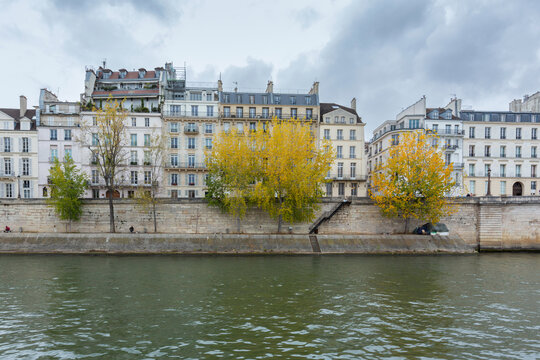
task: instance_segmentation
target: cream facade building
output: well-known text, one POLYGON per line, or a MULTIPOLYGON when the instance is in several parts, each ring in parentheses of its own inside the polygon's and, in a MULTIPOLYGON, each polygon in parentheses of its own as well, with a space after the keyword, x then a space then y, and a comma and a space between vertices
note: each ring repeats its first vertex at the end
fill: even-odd
POLYGON ((4 108, 0 108, 0 198, 32 198, 36 196, 38 192, 38 146, 36 126, 36 110, 27 108, 27 100, 25 96, 20 96, 20 109, 4 108))
POLYGON ((351 101, 351 107, 346 107, 332 103, 320 103, 320 113, 321 117, 319 129, 319 139, 330 141, 335 152, 336 158, 326 178, 331 181, 325 184, 325 193, 327 197, 362 197, 367 196, 367 171, 364 147, 364 124, 361 120, 356 111, 356 98, 351 101))
MULTIPOLYGON (((492 195, 497 196, 512 196, 538 195, 538 182, 540 162, 538 155, 540 144, 538 137, 540 129, 540 112, 482 111, 462 110, 461 115, 464 124, 465 136, 465 152, 464 156, 466 176, 465 184, 468 193, 478 196, 492 195)), ((510 105, 510 109, 515 108, 513 101, 510 105)))

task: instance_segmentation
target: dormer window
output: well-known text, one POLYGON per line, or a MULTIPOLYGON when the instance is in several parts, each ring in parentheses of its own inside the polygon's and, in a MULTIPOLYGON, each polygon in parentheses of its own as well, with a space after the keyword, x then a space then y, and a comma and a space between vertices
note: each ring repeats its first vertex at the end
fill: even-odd
POLYGON ((446 119, 452 119, 452 111, 450 110, 448 110, 443 113, 443 118, 446 119))
POLYGON ((109 79, 111 75, 112 71, 111 73, 111 70, 107 69, 104 69, 103 72, 103 79, 109 79))
POLYGON ((430 113, 429 117, 432 119, 437 119, 439 118, 439 114, 438 110, 434 110, 430 113))
POLYGON ((122 79, 126 77, 127 73, 127 70, 123 69, 122 68, 119 72, 120 78, 122 78, 122 79))
POLYGON ((139 78, 144 78, 146 74, 146 70, 144 69, 139 69, 139 73, 138 74, 139 78))

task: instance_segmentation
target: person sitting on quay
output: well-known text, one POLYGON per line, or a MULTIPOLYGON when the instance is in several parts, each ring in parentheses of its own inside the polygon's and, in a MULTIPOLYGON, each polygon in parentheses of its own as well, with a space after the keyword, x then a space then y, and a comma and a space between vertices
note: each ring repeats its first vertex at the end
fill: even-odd
POLYGON ((10 227, 6 225, 4 231, 6 233, 12 232, 11 231, 10 227))

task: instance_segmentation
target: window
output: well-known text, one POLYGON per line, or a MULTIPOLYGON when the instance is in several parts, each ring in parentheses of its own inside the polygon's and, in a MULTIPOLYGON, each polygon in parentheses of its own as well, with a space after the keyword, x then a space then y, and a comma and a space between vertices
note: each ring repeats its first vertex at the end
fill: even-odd
POLYGON ((97 126, 97 117, 93 117, 92 120, 92 124, 93 126, 97 126))
POLYGON ((149 118, 145 118, 145 127, 149 127, 150 125, 150 119, 149 118))
POLYGON ((169 124, 170 132, 175 133, 177 133, 179 128, 177 122, 172 122, 169 124))
POLYGON ((151 152, 149 151, 144 151, 143 154, 143 164, 146 166, 151 165, 151 152))
POLYGON ((451 125, 445 125, 445 133, 447 134, 451 134, 451 125))
POLYGON ((222 95, 224 96, 224 102, 226 103, 230 103, 230 96, 231 95, 227 94, 222 95))
POLYGON ((137 151, 131 151, 130 154, 130 165, 137 165, 138 163, 138 158, 137 151))
POLYGON ((531 165, 531 177, 535 177, 537 176, 536 169, 537 165, 531 165))
POLYGON ((296 97, 295 96, 291 96, 290 99, 290 104, 292 105, 296 105, 297 101, 296 97))
POLYGON ((537 185, 536 181, 531 181, 531 190, 534 195, 536 188, 537 190, 537 185))
POLYGON ((137 134, 131 134, 131 146, 137 146, 137 134))
POLYGON ((205 124, 205 134, 212 134, 213 132, 213 128, 212 124, 205 124))
POLYGON ((281 104, 281 96, 279 95, 275 95, 274 98, 274 103, 277 104, 281 104))
POLYGON ((356 158, 355 150, 355 146, 350 146, 350 152, 349 157, 352 158, 356 158))
POLYGON ((484 165, 485 167, 484 176, 488 176, 489 172, 490 174, 491 168, 490 164, 486 164, 484 165))
POLYGON ((195 174, 188 174, 188 185, 193 186, 195 185, 195 174))
POLYGON ((23 158, 22 161, 22 175, 25 176, 29 176, 30 174, 30 160, 26 158, 23 158))
POLYGON ((255 95, 249 95, 249 104, 255 104, 255 95))
POLYGON ((324 129, 324 138, 325 140, 329 140, 331 139, 330 134, 330 129, 324 129))
POLYGON ((251 118, 255 118, 256 116, 256 108, 254 107, 250 107, 249 110, 249 117, 251 118))
POLYGON ((337 132, 337 140, 343 140, 343 131, 342 129, 338 129, 337 132))
POLYGON ((57 129, 50 129, 50 140, 57 140, 57 129))
POLYGON ((205 108, 207 109, 207 114, 206 114, 208 117, 212 117, 214 114, 214 107, 209 105, 205 108))
POLYGON ((25 137, 23 137, 22 140, 22 152, 27 153, 28 153, 30 149, 30 145, 29 138, 25 137))
POLYGON ((170 146, 171 149, 178 149, 178 138, 176 137, 171 137, 170 146))
POLYGON ((357 196, 357 185, 359 184, 353 183, 351 185, 351 196, 357 196))
POLYGON ((515 150, 515 154, 516 158, 521 158, 521 146, 516 146, 515 150))
POLYGON ((505 177, 506 175, 506 166, 505 164, 501 164, 500 167, 500 175, 501 177, 505 177))
POLYGON ((256 122, 250 122, 249 126, 249 130, 252 132, 256 131, 256 122))
POLYGON ((338 183, 338 195, 340 196, 344 196, 345 192, 345 183, 338 183))
POLYGON ((212 101, 212 93, 207 93, 206 96, 207 101, 212 101))
POLYGON ((98 156, 96 152, 95 151, 91 151, 91 164, 95 165, 96 164, 98 163, 98 156))
POLYGON ((275 111, 275 116, 280 119, 282 118, 282 109, 280 108, 276 108, 275 111))
POLYGON ((415 129, 419 128, 419 119, 409 119, 409 128, 411 129, 415 129))
POLYGON ((506 139, 506 129, 505 127, 501 127, 500 130, 500 139, 506 139))
POLYGON ((198 105, 191 105, 191 115, 194 116, 198 116, 198 105))
POLYGON ((137 121, 136 123, 136 118, 134 117, 132 117, 131 120, 132 127, 136 127, 137 125, 136 126, 137 121))
POLYGON ((535 140, 536 138, 537 140, 537 130, 538 129, 535 128, 531 129, 531 139, 535 140))
POLYGON ((338 162, 337 171, 337 177, 339 178, 343 178, 343 162, 338 162))
POLYGON ((486 145, 484 151, 484 156, 486 157, 490 157, 490 146, 488 145, 486 145))
POLYGON ((31 196, 31 190, 30 181, 28 180, 24 180, 23 183, 23 198, 30 198, 31 196))
POLYGON ((224 117, 230 117, 231 115, 230 107, 226 106, 228 107, 224 107, 224 117))
POLYGON ((325 123, 330 123, 330 117, 325 117, 325 123))
POLYGON ((195 167, 195 155, 193 154, 189 154, 188 157, 188 167, 193 168, 195 167))
POLYGON ((475 176, 475 164, 469 164, 469 176, 475 176))
POLYGON ((269 118, 269 108, 262 108, 262 117, 265 118, 269 118))
POLYGON ((177 186, 178 184, 178 174, 171 174, 170 177, 170 181, 172 186, 177 186))
POLYGON ((326 196, 328 197, 332 197, 332 183, 326 183, 326 196))
POLYGON ((267 95, 263 95, 262 98, 262 103, 264 104, 268 104, 268 97, 267 95))
POLYGON ((195 101, 201 101, 202 99, 202 93, 200 92, 191 92, 190 95, 190 100, 195 101))
POLYGON ((13 196, 13 185, 10 183, 6 183, 5 186, 5 196, 8 198, 12 198, 13 196))
POLYGON ((475 145, 469 145, 469 157, 474 157, 475 155, 475 145))
POLYGON ((516 165, 515 168, 515 176, 517 177, 521 177, 521 165, 516 165))
POLYGON ((51 147, 50 150, 50 161, 53 162, 58 158, 58 151, 56 147, 51 147))
POLYGON ((144 146, 150 146, 151 143, 150 134, 144 134, 144 146))
POLYGON ((242 102, 242 96, 243 95, 239 94, 235 97, 237 98, 237 103, 241 104, 242 102))
POLYGON ((445 164, 446 166, 450 165, 451 161, 451 154, 449 153, 445 153, 445 164))
POLYGON ((100 193, 99 189, 92 189, 92 198, 97 199, 99 199, 100 195, 100 193))
POLYGON ((310 96, 306 96, 305 99, 305 103, 306 105, 310 105, 312 104, 312 100, 310 96))
POLYGON ((205 138, 205 148, 209 150, 212 149, 212 138, 205 138))
POLYGON ((243 107, 237 107, 236 110, 236 117, 239 118, 243 118, 243 107))
POLYGON ((537 156, 537 148, 536 146, 532 146, 531 149, 531 158, 536 158, 537 156))
POLYGON ((137 185, 138 183, 138 172, 136 171, 131 171, 131 177, 130 175, 131 185, 137 185))
POLYGON ((475 138, 475 127, 470 127, 469 130, 469 138, 475 138))
POLYGON ((520 139, 522 138, 521 135, 521 128, 516 128, 516 139, 520 139))
POLYGON ((151 171, 144 171, 144 184, 146 185, 150 185, 152 181, 152 178, 151 171))
POLYGON ((470 180, 469 183, 469 189, 470 193, 474 194, 476 193, 475 190, 475 182, 474 180, 470 180))
POLYGON ((356 176, 356 163, 351 163, 350 166, 350 176, 351 178, 355 178, 356 176))
POLYGON ((72 158, 72 150, 71 146, 65 146, 64 149, 64 158, 72 158))
POLYGON ((297 109, 295 108, 291 108, 291 118, 295 118, 293 119, 297 118, 297 109))
POLYGON ((98 170, 92 170, 91 174, 91 178, 92 184, 98 184, 99 182, 99 175, 98 170))
POLYGON ((170 159, 171 167, 178 167, 178 155, 174 154, 170 156, 170 159))
POLYGON ((337 146, 337 153, 336 158, 340 159, 343 158, 342 150, 343 146, 337 146))
POLYGON ((306 118, 308 119, 312 119, 313 117, 313 109, 306 109, 306 118))
POLYGON ((356 140, 356 130, 350 130, 350 140, 356 140))
POLYGON ((500 195, 506 195, 506 181, 501 181, 500 184, 500 195))
POLYGON ((354 124, 355 122, 355 118, 351 117, 350 119, 349 117, 349 122, 350 124, 354 124))
POLYGON ((229 132, 230 130, 230 124, 229 122, 225 122, 223 125, 223 127, 225 132, 229 132))
POLYGON ((491 137, 491 129, 490 127, 486 127, 485 130, 485 139, 490 139, 491 137))
POLYGON ((195 138, 191 137, 189 138, 188 139, 188 149, 195 149, 195 138))
POLYGON ((500 146, 500 156, 501 158, 505 158, 506 156, 506 146, 500 146))

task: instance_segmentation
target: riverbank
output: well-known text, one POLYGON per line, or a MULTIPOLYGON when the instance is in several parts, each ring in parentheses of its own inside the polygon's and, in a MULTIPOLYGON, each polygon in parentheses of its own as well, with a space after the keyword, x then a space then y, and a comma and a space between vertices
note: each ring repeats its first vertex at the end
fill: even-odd
POLYGON ((0 253, 53 254, 444 254, 457 254, 474 253, 477 249, 456 236, 384 235, 319 235, 283 234, 279 235, 213 234, 114 234, 16 233, 0 234, 0 253))

